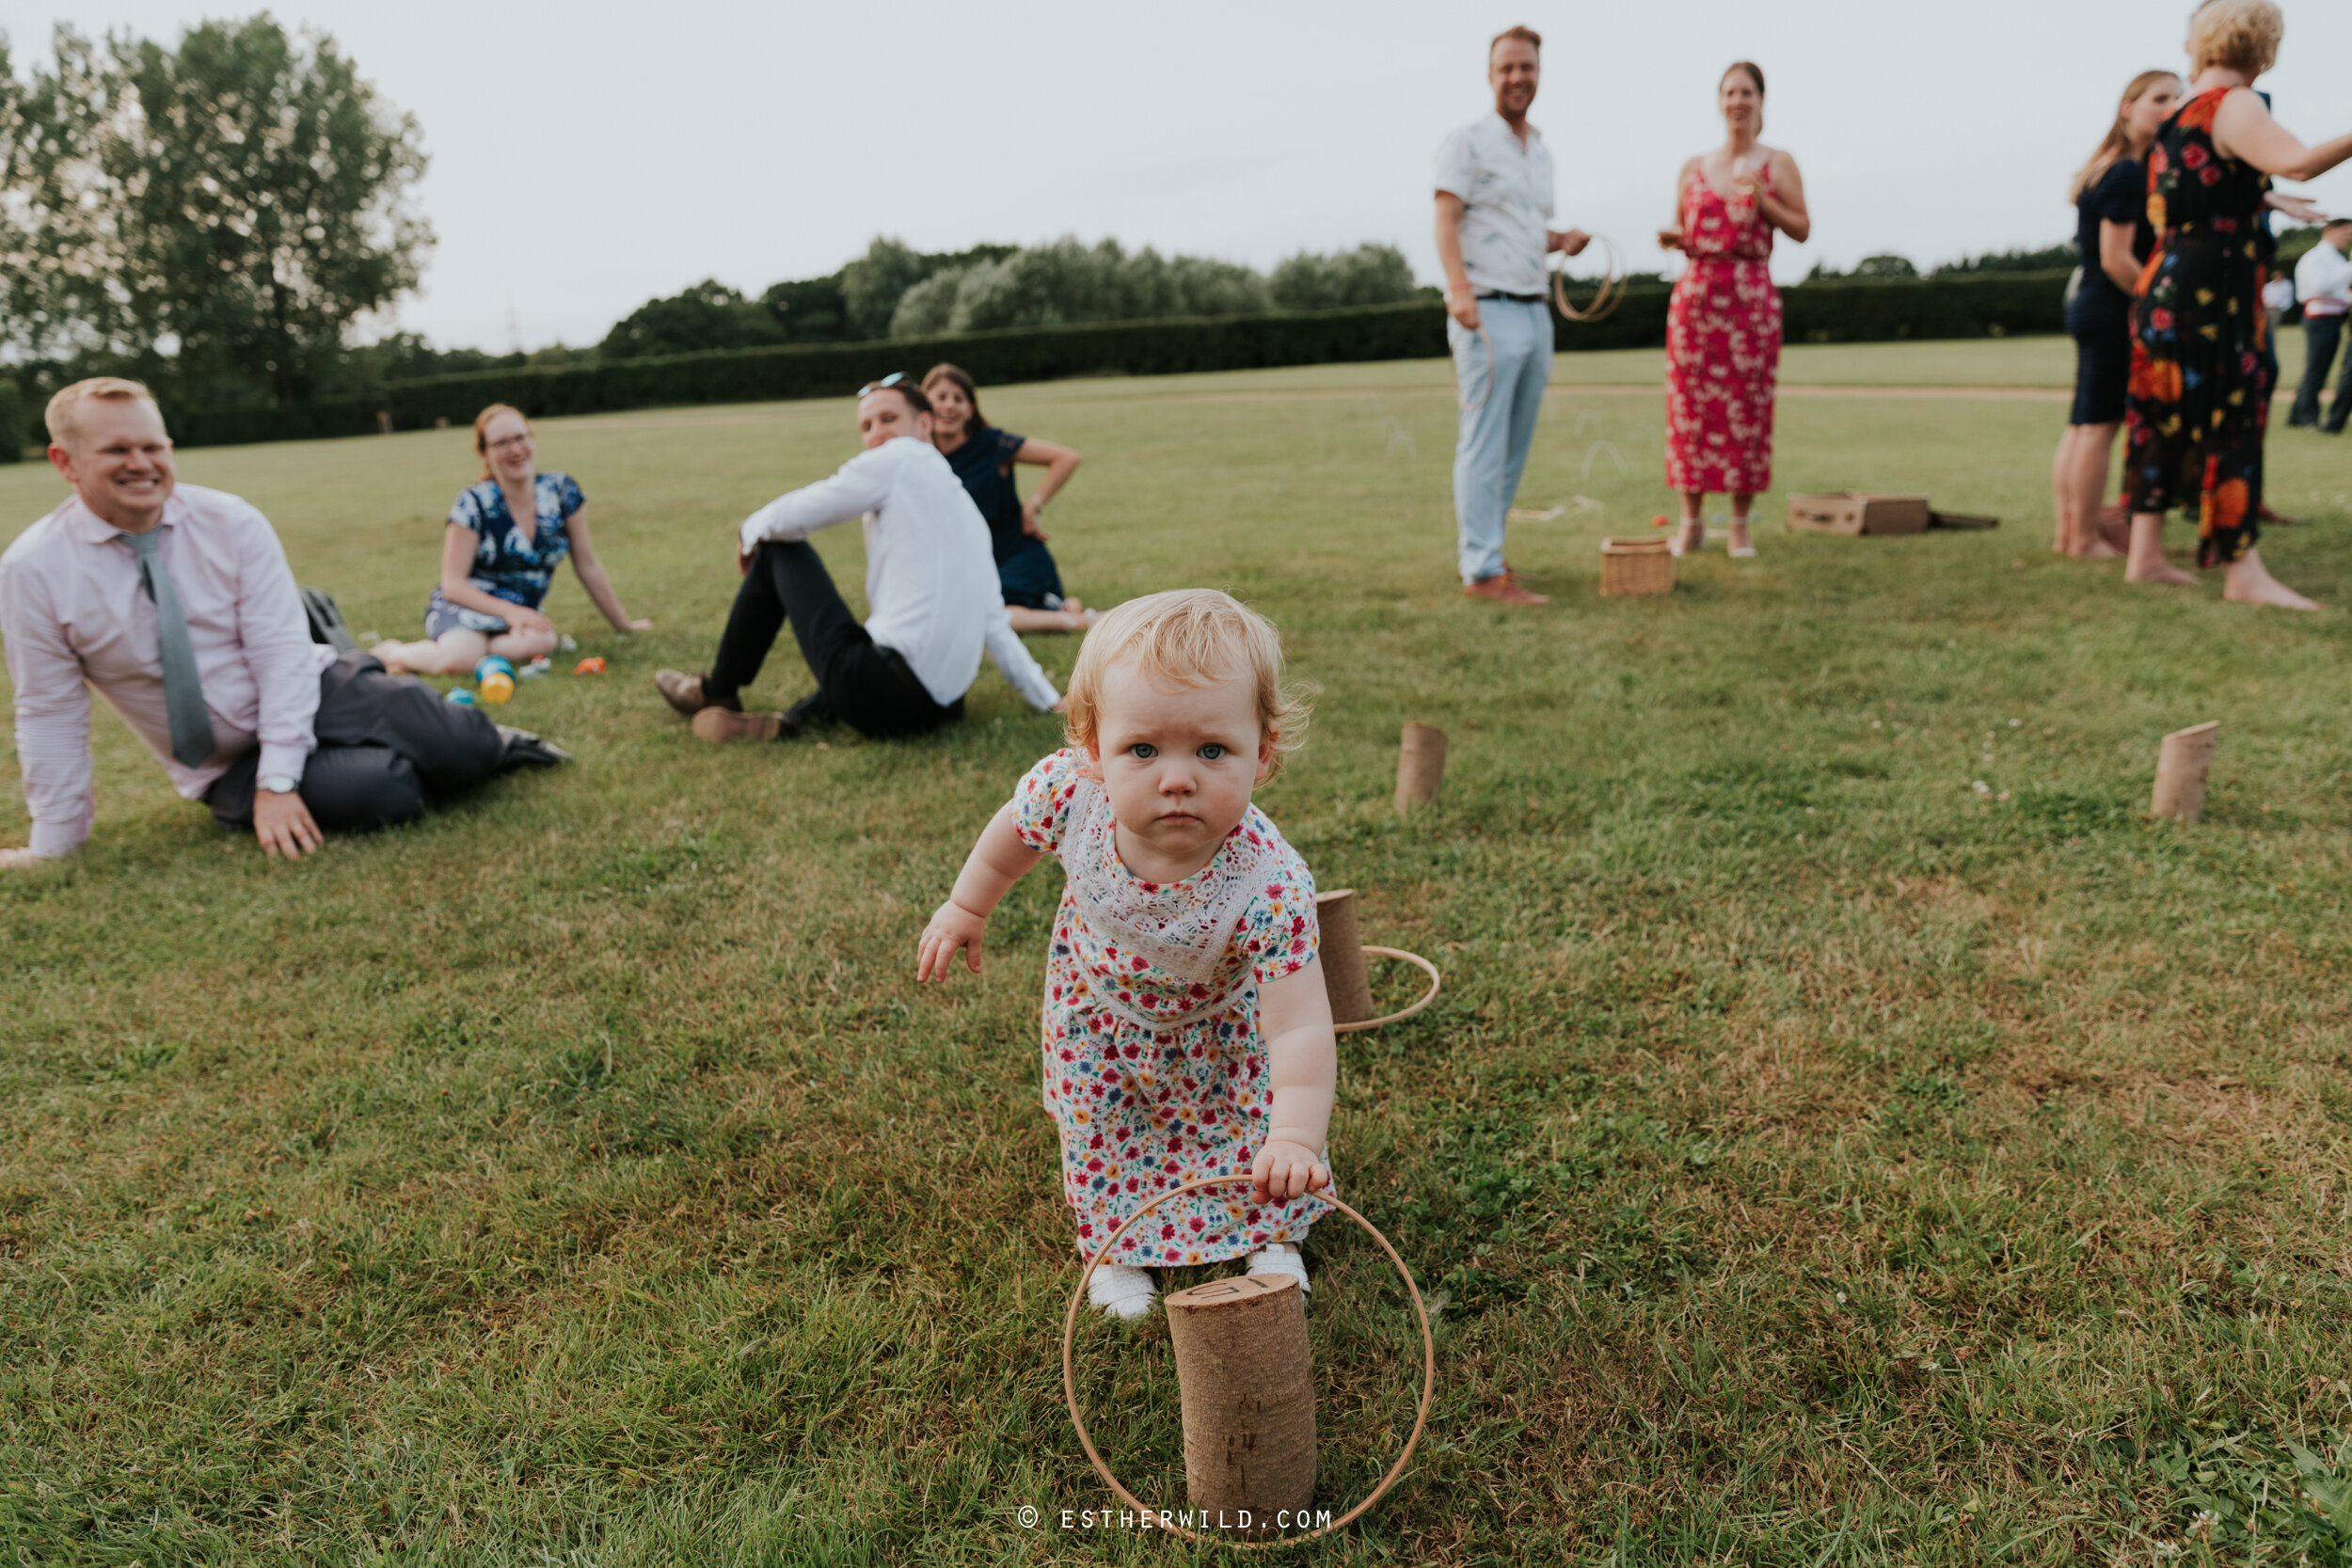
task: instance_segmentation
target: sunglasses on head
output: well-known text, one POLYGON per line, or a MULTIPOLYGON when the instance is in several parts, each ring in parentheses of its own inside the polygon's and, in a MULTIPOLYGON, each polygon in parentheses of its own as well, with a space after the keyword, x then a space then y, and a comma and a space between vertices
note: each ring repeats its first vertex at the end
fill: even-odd
POLYGON ((860 400, 875 391, 895 388, 907 379, 906 372, 895 372, 877 381, 867 383, 857 390, 855 397, 860 400))

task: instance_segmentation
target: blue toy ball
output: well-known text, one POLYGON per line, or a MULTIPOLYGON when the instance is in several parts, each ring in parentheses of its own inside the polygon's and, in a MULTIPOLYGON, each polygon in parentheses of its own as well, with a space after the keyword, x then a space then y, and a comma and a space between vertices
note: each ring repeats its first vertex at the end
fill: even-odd
POLYGON ((446 696, 445 700, 452 705, 467 706, 477 705, 477 696, 472 690, 462 688, 450 689, 446 696))

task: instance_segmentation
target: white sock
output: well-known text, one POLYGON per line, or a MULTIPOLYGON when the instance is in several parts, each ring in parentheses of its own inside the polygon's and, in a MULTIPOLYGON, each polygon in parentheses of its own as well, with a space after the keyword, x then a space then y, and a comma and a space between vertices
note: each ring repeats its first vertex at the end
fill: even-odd
POLYGON ((1145 1316, 1150 1310, 1158 1291, 1155 1281, 1149 1269, 1105 1263, 1096 1269, 1089 1281, 1089 1297, 1093 1306, 1117 1318, 1133 1319, 1145 1316))
POLYGON ((1269 1243, 1262 1249, 1248 1256, 1247 1273, 1253 1275, 1286 1275, 1296 1279, 1303 1291, 1311 1291, 1311 1287, 1304 1261, 1295 1244, 1285 1243, 1269 1243))

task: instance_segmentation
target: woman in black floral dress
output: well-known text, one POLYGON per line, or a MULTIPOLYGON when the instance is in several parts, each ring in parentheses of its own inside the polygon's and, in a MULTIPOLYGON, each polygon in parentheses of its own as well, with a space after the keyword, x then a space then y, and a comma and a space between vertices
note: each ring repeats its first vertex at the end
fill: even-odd
POLYGON ((2225 598, 2302 609, 2318 606, 2271 578, 2255 549, 2262 496, 2263 443, 2271 389, 2257 231, 2272 175, 2308 181, 2352 155, 2352 135, 2310 150, 2278 125, 2249 84, 2274 63, 2284 20, 2272 0, 2210 0, 2193 15, 2188 44, 2196 69, 2188 99, 2159 132, 2148 154, 2150 220, 2159 238, 2135 293, 2124 497, 2133 516, 2127 581, 2190 583, 2197 579, 2166 562, 2160 542, 2164 515, 2177 505, 2200 508, 2199 564, 2227 566, 2225 598))

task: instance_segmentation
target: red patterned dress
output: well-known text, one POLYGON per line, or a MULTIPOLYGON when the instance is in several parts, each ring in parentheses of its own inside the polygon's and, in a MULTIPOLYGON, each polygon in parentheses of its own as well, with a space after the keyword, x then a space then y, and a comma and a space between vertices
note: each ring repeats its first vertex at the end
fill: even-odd
MULTIPOLYGON (((1059 858, 1068 879, 1052 937, 1043 1012, 1044 1101, 1059 1132, 1065 1195, 1077 1218, 1078 1251, 1089 1258, 1150 1197, 1198 1179, 1249 1172, 1272 1106, 1271 1064, 1259 1022, 1260 989, 1305 969, 1319 949, 1314 884, 1304 863, 1254 804, 1208 865, 1183 881, 1162 885, 1135 877, 1120 860, 1106 791, 1086 776, 1086 754, 1067 749, 1045 758, 1024 778, 1013 800, 1015 829, 1025 847, 1059 858)), ((1241 1256, 1272 1242, 1299 1242, 1326 1206, 1314 1196, 1261 1205, 1238 1183, 1169 1200, 1122 1240, 1111 1261, 1129 1266, 1198 1265, 1241 1256)))
MULTIPOLYGON (((1771 487, 1774 396, 1782 331, 1782 304, 1768 270, 1774 231, 1751 199, 1724 199, 1696 172, 1687 183, 1681 205, 1681 247, 1688 263, 1671 296, 1667 326, 1665 470, 1668 488, 1677 492, 1760 493, 1771 487)), ((1756 177, 1760 188, 1770 190, 1770 164, 1756 177)))

